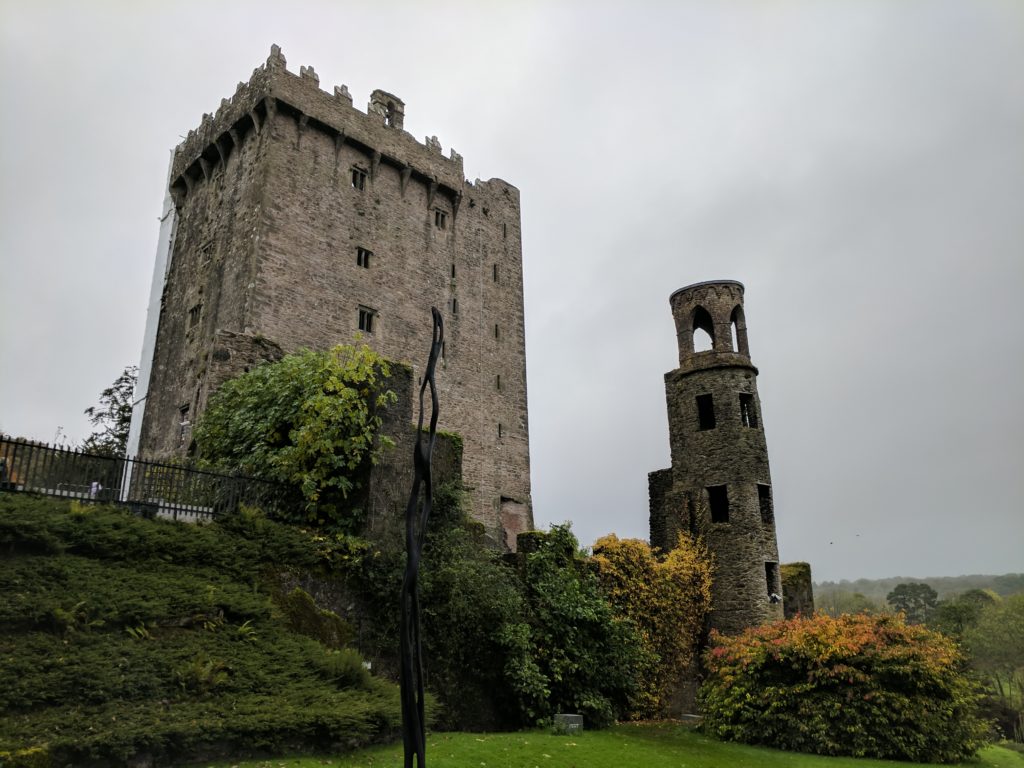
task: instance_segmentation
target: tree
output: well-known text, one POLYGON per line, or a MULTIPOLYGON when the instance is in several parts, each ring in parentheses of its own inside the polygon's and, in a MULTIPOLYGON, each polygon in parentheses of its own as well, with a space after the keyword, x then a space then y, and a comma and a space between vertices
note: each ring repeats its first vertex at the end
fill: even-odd
POLYGON ((304 350, 272 363, 264 363, 222 385, 209 402, 194 431, 199 457, 204 465, 295 486, 306 501, 303 517, 309 522, 342 521, 345 513, 344 502, 352 491, 360 487, 362 475, 390 440, 376 435, 381 424, 380 410, 396 400, 395 394, 383 385, 391 370, 386 360, 366 346, 339 345, 324 353, 304 350))
POLYGON ((977 623, 986 607, 999 602, 1001 598, 992 591, 979 589, 971 589, 950 599, 939 602, 928 618, 928 626, 952 637, 961 640, 966 630, 977 623))
POLYGON ((646 542, 635 539, 620 539, 612 534, 599 539, 594 545, 593 552, 602 591, 619 617, 631 621, 637 629, 641 647, 638 690, 631 700, 630 719, 644 719, 663 716, 672 693, 694 659, 703 623, 711 602, 711 564, 705 548, 684 535, 680 535, 677 546, 660 559, 646 542))
POLYGON ((1024 594, 1018 594, 989 605, 983 609, 976 623, 964 631, 964 643, 970 654, 971 666, 981 674, 1002 704, 1004 710, 1014 714, 1010 721, 1001 723, 1008 735, 1024 742, 1024 630, 1024 594))
POLYGON ((107 456, 124 456, 126 449, 132 413, 134 391, 138 375, 138 366, 128 365, 109 388, 104 389, 100 396, 98 405, 84 410, 94 428, 94 432, 82 442, 81 449, 87 452, 107 456))
POLYGON ((936 606, 938 596, 935 590, 926 583, 904 583, 898 585, 886 596, 886 600, 893 608, 906 614, 908 623, 915 624, 921 624, 925 622, 936 606))

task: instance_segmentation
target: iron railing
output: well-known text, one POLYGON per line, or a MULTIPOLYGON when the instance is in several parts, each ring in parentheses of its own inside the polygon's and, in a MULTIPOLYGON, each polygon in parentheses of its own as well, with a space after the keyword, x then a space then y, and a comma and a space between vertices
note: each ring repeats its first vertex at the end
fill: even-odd
POLYGON ((293 488, 254 478, 200 470, 185 464, 153 461, 135 457, 110 457, 42 443, 0 436, 0 491, 27 492, 74 499, 123 505, 148 516, 163 517, 190 522, 209 521, 237 510, 240 504, 259 507, 270 516, 278 516, 286 509, 302 503, 293 488))

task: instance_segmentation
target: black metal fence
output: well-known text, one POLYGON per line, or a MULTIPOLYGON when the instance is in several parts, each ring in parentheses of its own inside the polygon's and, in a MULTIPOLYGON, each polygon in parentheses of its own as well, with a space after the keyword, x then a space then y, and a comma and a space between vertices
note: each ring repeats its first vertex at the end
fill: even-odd
POLYGON ((277 516, 300 502, 293 488, 249 477, 222 474, 198 469, 185 465, 126 457, 110 457, 34 442, 0 436, 0 491, 29 492, 81 500, 125 505, 143 514, 190 522, 207 521, 237 510, 240 504, 258 506, 271 516, 277 516))

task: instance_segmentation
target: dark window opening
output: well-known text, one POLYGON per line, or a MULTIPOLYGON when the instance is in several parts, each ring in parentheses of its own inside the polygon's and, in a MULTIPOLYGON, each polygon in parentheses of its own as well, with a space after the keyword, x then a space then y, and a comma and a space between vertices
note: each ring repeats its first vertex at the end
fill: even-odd
POLYGON ((498 282, 498 265, 494 263, 493 268, 493 282, 498 282))
POLYGON ((494 338, 498 340, 500 336, 498 324, 495 324, 494 329, 494 338))
POLYGON ((456 268, 455 264, 451 264, 451 278, 454 280, 456 277, 456 268))
POLYGON ((762 524, 766 526, 770 526, 774 525, 774 516, 770 485, 758 484, 758 498, 762 524))
POLYGON ((501 438, 503 434, 503 427, 501 423, 498 423, 498 437, 501 438))
POLYGON ((351 183, 352 187, 358 190, 364 190, 367 177, 367 172, 359 167, 353 167, 351 170, 351 183))
POLYGON ((358 324, 359 330, 368 333, 373 333, 375 322, 375 311, 372 309, 364 307, 360 307, 358 311, 358 324))
POLYGON ((503 238, 507 238, 507 223, 503 223, 502 228, 503 226, 503 238))
POLYGON ((452 314, 457 316, 458 312, 458 303, 456 298, 452 298, 451 302, 452 314))
POLYGON ((778 602, 782 599, 779 595, 779 565, 775 562, 765 562, 765 571, 767 591, 769 598, 773 598, 771 602, 778 602))
POLYGON ((753 393, 740 393, 739 398, 741 422, 743 426, 753 428, 758 428, 758 422, 753 393))
POLYGON ((189 311, 189 329, 193 328, 198 324, 201 317, 202 304, 200 303, 192 307, 189 311))
POLYGON ((729 501, 726 485, 719 485, 707 487, 708 498, 711 518, 712 523, 729 523, 729 501))
POLYGON ((190 431, 191 426, 189 418, 189 414, 190 406, 186 404, 180 407, 179 412, 180 417, 179 424, 179 445, 183 446, 186 444, 190 431))
POLYGON ((714 429, 716 425, 713 403, 713 397, 710 393, 696 396, 696 402, 698 415, 699 429, 704 430, 714 429))
POLYGON ((499 373, 497 376, 496 374, 496 390, 500 391, 502 387, 501 382, 501 377, 499 373))
POLYGON ((364 248, 360 247, 357 250, 357 266, 365 268, 369 268, 370 264, 370 259, 372 255, 372 252, 364 248))
POLYGON ((446 341, 442 341, 442 343, 440 353, 441 358, 445 358, 446 356, 446 341))
POLYGON ((435 212, 435 226, 439 229, 446 230, 447 217, 447 213, 441 210, 437 209, 435 212))

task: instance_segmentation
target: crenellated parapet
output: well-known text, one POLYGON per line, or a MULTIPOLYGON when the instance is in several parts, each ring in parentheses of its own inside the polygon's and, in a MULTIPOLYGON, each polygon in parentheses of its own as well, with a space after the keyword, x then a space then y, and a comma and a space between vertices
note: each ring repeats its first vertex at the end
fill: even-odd
POLYGON ((320 88, 319 77, 311 66, 302 66, 298 75, 287 70, 285 58, 279 46, 274 45, 266 62, 255 69, 248 82, 240 82, 232 96, 223 100, 214 114, 204 114, 199 127, 191 131, 176 149, 172 166, 170 188, 179 206, 194 186, 208 179, 250 132, 262 132, 268 120, 279 114, 293 118, 300 130, 319 130, 331 136, 338 151, 344 144, 359 147, 372 157, 374 165, 385 163, 398 168, 405 178, 415 177, 427 184, 446 191, 453 198, 460 197, 464 181, 462 157, 453 150, 446 158, 436 137, 429 137, 422 144, 404 129, 405 104, 398 97, 381 90, 374 90, 366 112, 356 109, 346 85, 335 86, 331 93, 320 88))

